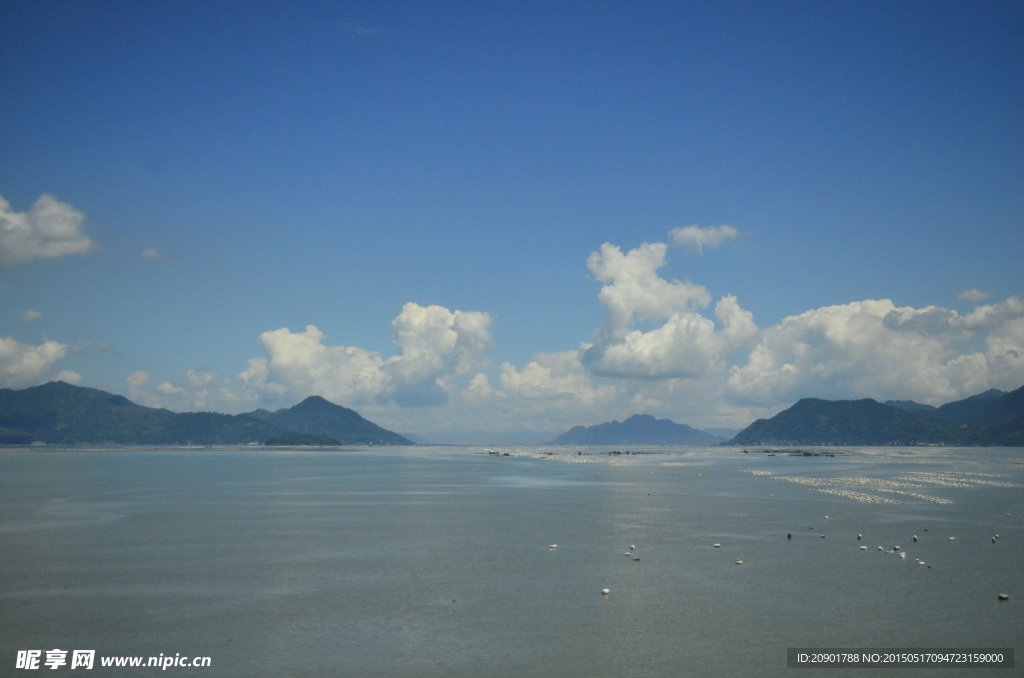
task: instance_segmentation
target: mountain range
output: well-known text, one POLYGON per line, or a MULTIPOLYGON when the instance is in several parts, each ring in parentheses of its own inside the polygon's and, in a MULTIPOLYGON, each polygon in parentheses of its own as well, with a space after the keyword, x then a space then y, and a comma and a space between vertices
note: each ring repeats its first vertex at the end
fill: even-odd
POLYGON ((638 415, 630 417, 621 423, 617 420, 588 427, 578 426, 559 436, 549 444, 556 445, 716 445, 723 441, 722 437, 712 435, 684 424, 679 424, 667 419, 657 419, 650 415, 638 415))
MULTIPOLYGON (((0 445, 97 443, 134 444, 238 444, 259 443, 285 445, 412 445, 414 441, 370 422, 354 411, 331 403, 320 396, 311 396, 292 407, 271 412, 264 409, 237 415, 202 412, 179 413, 139 405, 122 396, 59 381, 19 390, 0 389, 0 445)), ((907 400, 880 402, 870 399, 839 401, 805 398, 771 418, 757 420, 727 442, 734 445, 903 445, 926 444, 1024 446, 1024 386, 1010 393, 994 389, 937 407, 907 400)), ((724 441, 723 437, 648 415, 635 415, 622 422, 612 421, 588 427, 578 426, 557 437, 551 445, 713 445, 724 441)))
POLYGON ((318 396, 312 396, 293 407, 272 412, 263 410, 237 415, 202 412, 179 413, 139 405, 122 396, 95 389, 76 386, 57 381, 20 390, 0 389, 0 444, 28 444, 34 442, 57 444, 95 443, 136 444, 242 444, 267 442, 286 434, 285 444, 325 444, 325 439, 348 445, 408 445, 412 442, 367 420, 352 410, 333 404, 318 396))
POLYGON ((986 446, 1024 446, 1024 386, 1014 391, 1004 392, 995 389, 937 407, 909 401, 890 401, 880 403, 872 399, 837 401, 806 398, 771 418, 757 420, 728 442, 733 445, 793 444, 798 445, 899 445, 932 444, 986 446))

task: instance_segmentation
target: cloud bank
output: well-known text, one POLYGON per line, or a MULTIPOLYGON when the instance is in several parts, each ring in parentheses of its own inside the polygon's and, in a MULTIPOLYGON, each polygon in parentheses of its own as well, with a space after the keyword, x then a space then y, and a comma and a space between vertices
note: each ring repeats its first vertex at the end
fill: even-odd
POLYGON ((43 194, 29 212, 13 212, 9 202, 0 195, 0 265, 10 265, 27 263, 39 259, 49 259, 86 253, 96 248, 96 244, 81 229, 86 217, 83 213, 47 194, 43 194))
POLYGON ((1024 381, 1024 303, 1012 297, 997 305, 982 307, 963 317, 952 310, 932 306, 921 309, 895 306, 890 300, 868 300, 806 311, 765 330, 743 366, 732 366, 727 382, 728 392, 738 400, 766 404, 792 401, 800 397, 853 398, 865 397, 907 399, 934 404, 960 398, 994 387, 1006 389, 1019 387, 1024 381), (989 331, 978 351, 962 350, 979 329, 989 331))
POLYGON ((129 377, 128 386, 141 403, 185 409, 218 406, 235 411, 241 408, 291 404, 309 395, 319 395, 339 404, 378 411, 383 407, 414 408, 444 405, 457 389, 455 381, 466 377, 471 370, 489 365, 482 352, 494 344, 489 329, 494 319, 487 313, 455 311, 436 305, 423 307, 410 301, 392 323, 392 340, 400 354, 384 359, 379 353, 352 346, 330 345, 325 334, 314 325, 308 325, 301 333, 281 328, 260 333, 259 341, 265 355, 249 359, 247 370, 240 373, 237 380, 222 379, 217 372, 198 373, 191 370, 179 383, 162 382, 151 391, 147 390, 148 375, 139 371, 129 377))
MULTIPOLYGON (((963 313, 940 307, 901 307, 887 299, 858 301, 812 309, 761 328, 735 295, 715 296, 704 286, 659 275, 667 263, 667 243, 645 243, 628 251, 607 242, 587 259, 587 266, 600 287, 596 300, 606 308, 605 324, 573 350, 537 353, 523 366, 503 362, 493 369, 486 353, 494 346, 491 314, 406 303, 391 325, 396 354, 390 357, 355 346, 335 345, 313 324, 298 332, 285 327, 264 332, 258 338, 264 355, 249 359, 247 368, 232 380, 213 372, 189 371, 182 380, 151 385, 145 372, 128 378, 132 398, 142 403, 189 409, 243 410, 290 405, 313 393, 357 410, 395 430, 512 429, 557 430, 645 413, 704 427, 743 427, 755 418, 772 415, 802 397, 902 399, 938 404, 993 388, 1012 389, 1024 384, 1024 302, 1016 296, 963 313)), ((24 369, 34 379, 46 369, 24 369)), ((42 348, 19 345, 22 353, 42 348)))

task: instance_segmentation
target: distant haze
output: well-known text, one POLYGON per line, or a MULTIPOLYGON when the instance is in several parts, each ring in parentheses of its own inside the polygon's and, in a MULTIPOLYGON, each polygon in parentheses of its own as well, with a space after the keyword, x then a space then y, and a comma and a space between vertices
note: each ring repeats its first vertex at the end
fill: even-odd
POLYGON ((459 431, 435 433, 402 434, 419 444, 434 445, 534 445, 549 442, 559 435, 559 432, 544 432, 534 431, 512 432, 459 431))

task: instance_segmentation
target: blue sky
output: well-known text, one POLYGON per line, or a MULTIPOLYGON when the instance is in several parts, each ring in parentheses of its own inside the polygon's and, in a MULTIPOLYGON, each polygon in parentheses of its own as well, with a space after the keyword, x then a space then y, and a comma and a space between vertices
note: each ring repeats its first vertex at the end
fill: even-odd
POLYGON ((559 429, 647 412, 697 426, 740 427, 806 396, 908 398, 936 404, 991 388, 1024 385, 1024 10, 1019 3, 295 3, 4 2, 0 12, 0 386, 19 388, 57 378, 125 394, 143 404, 234 412, 290 405, 316 392, 400 431, 559 429))

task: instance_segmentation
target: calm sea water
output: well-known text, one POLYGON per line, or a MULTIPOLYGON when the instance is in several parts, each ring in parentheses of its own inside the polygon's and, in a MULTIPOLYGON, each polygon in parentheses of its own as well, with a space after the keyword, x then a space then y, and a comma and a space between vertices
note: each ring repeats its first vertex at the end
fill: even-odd
MULTIPOLYGON (((657 454, 612 457, 593 447, 585 457, 563 448, 503 448, 513 456, 494 457, 477 448, 402 448, 318 451, 186 450, 85 450, 0 452, 0 675, 14 675, 17 649, 93 649, 104 655, 199 655, 212 657, 210 669, 168 668, 169 674, 223 676, 787 676, 786 647, 1024 647, 1024 463, 1021 449, 840 449, 834 457, 745 454, 726 448, 645 448, 657 454), (905 560, 890 552, 895 544, 907 553, 905 560), (871 496, 901 503, 865 503, 871 496)), ((101 669, 86 675, 150 675, 156 668, 101 669)), ((916 670, 912 675, 972 675, 965 670, 916 670)), ((1022 675, 1023 657, 1014 669, 994 670, 999 675, 1022 675)), ((849 675, 848 670, 814 669, 814 675, 849 675)), ((859 669, 857 676, 897 674, 859 669)))

